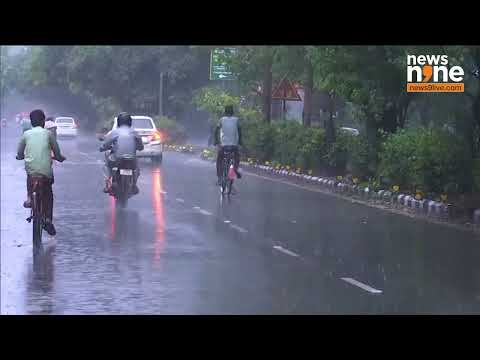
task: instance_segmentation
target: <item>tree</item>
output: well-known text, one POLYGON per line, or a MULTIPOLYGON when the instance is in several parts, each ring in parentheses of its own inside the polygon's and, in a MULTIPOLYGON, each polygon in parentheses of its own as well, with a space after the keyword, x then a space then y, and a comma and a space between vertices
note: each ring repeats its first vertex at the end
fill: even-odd
POLYGON ((243 46, 238 48, 236 55, 229 60, 229 62, 237 76, 245 91, 253 91, 262 97, 262 110, 265 122, 271 122, 272 89, 273 81, 273 74, 272 70, 278 49, 278 47, 272 46, 243 46))
POLYGON ((134 112, 142 110, 147 102, 157 101, 158 97, 160 72, 164 73, 166 78, 167 102, 170 112, 175 116, 181 116, 191 102, 193 90, 206 84, 208 80, 208 54, 204 47, 175 46, 34 46, 24 64, 26 69, 25 84, 21 87, 26 94, 42 89, 54 88, 79 99, 87 99, 91 107, 95 108, 99 119, 111 118, 117 112, 121 110, 134 112))
POLYGON ((333 91, 354 104, 359 115, 363 120, 369 145, 370 166, 372 170, 376 167, 376 156, 378 149, 379 129, 388 133, 394 132, 399 128, 404 127, 408 108, 413 95, 406 93, 404 86, 404 79, 406 55, 408 51, 407 47, 383 46, 328 46, 326 47, 308 47, 308 55, 313 64, 314 70, 314 81, 317 88, 328 91, 333 91))

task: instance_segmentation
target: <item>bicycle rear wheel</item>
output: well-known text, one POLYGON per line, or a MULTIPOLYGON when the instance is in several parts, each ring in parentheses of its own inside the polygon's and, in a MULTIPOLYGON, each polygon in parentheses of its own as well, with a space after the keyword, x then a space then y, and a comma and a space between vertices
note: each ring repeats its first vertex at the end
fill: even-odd
POLYGON ((228 175, 229 163, 228 159, 224 159, 222 165, 222 176, 220 186, 221 190, 221 194, 223 195, 227 193, 228 193, 228 181, 229 183, 228 175))
POLYGON ((229 179, 227 179, 226 184, 226 191, 228 195, 231 195, 232 191, 233 184, 233 180, 229 179))
POLYGON ((39 195, 36 191, 32 194, 32 198, 33 220, 33 245, 38 247, 41 243, 42 239, 43 224, 41 203, 40 202, 39 195))

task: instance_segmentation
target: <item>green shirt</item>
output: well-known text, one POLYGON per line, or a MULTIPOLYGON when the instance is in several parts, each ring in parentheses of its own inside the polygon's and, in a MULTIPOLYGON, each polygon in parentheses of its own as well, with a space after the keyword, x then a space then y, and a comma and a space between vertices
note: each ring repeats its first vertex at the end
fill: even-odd
POLYGON ((21 137, 17 152, 17 158, 25 160, 25 168, 28 175, 43 175, 52 178, 53 176, 52 163, 52 158, 51 154, 53 150, 55 158, 61 158, 60 148, 56 140, 52 135, 51 132, 41 127, 37 126, 30 130, 25 131, 21 137))

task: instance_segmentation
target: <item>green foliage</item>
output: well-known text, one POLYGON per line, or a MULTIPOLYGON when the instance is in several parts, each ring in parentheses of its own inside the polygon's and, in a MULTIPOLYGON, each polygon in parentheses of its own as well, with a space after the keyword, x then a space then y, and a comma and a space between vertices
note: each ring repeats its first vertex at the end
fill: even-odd
POLYGON ((307 128, 296 122, 276 122, 268 123, 261 121, 247 121, 243 123, 244 144, 247 157, 253 158, 261 162, 269 161, 280 165, 304 169, 320 169, 324 164, 325 141, 323 129, 314 128, 307 128))
POLYGON ((208 112, 211 117, 211 121, 215 123, 224 115, 225 108, 228 104, 233 106, 240 119, 247 121, 253 121, 260 120, 262 116, 260 111, 254 108, 241 106, 241 98, 230 94, 224 90, 214 87, 205 87, 196 92, 193 101, 199 108, 208 112))
POLYGON ((154 119, 157 129, 165 136, 164 143, 167 144, 185 144, 187 140, 187 136, 185 128, 174 120, 165 116, 160 117, 155 117, 154 119))
POLYGON ((204 69, 208 58, 208 53, 204 47, 175 46, 32 46, 17 67, 12 69, 17 72, 8 76, 16 82, 16 87, 27 93, 36 88, 45 87, 54 87, 63 91, 88 98, 92 107, 97 110, 97 117, 101 123, 108 122, 104 116, 111 116, 112 106, 119 107, 124 111, 135 112, 148 104, 156 104, 158 97, 160 72, 164 73, 164 85, 166 96, 165 107, 169 113, 177 116, 188 110, 193 90, 202 86, 207 82, 207 73, 204 69))
POLYGON ((209 113, 213 121, 218 121, 223 115, 225 110, 225 106, 230 105, 237 107, 240 103, 240 97, 234 96, 218 88, 214 87, 206 87, 201 89, 195 94, 193 102, 201 109, 209 113))
POLYGON ((480 159, 475 159, 473 166, 474 184, 474 191, 476 192, 480 192, 480 159))
POLYGON ((370 176, 371 172, 369 167, 368 148, 368 142, 365 136, 350 136, 348 143, 348 153, 347 172, 352 174, 354 176, 362 178, 370 176))
POLYGON ((338 132, 336 136, 336 141, 329 146, 325 155, 327 165, 334 169, 338 172, 343 172, 346 170, 348 159, 348 144, 350 135, 345 134, 338 132))
POLYGON ((273 158, 274 150, 274 135, 275 137, 274 128, 269 124, 262 121, 244 121, 242 124, 242 133, 244 146, 248 157, 251 157, 263 162, 273 158))
POLYGON ((345 132, 337 131, 336 137, 336 141, 327 149, 325 157, 327 164, 336 171, 337 174, 341 174, 348 173, 356 177, 363 178, 367 177, 371 175, 368 165, 368 143, 365 136, 354 136, 345 132))
POLYGON ((397 184, 404 188, 409 188, 413 191, 418 187, 427 192, 459 191, 459 176, 462 170, 462 145, 460 141, 449 133, 436 129, 419 128, 404 130, 389 136, 383 145, 380 157, 379 178, 386 184, 397 184))
POLYGON ((316 128, 307 128, 297 122, 291 121, 275 122, 270 125, 273 129, 274 133, 274 147, 273 160, 277 161, 282 164, 286 164, 304 169, 319 168, 323 165, 323 154, 325 142, 323 130, 316 128))
MULTIPOLYGON (((193 98, 196 105, 210 114, 213 123, 222 116, 226 105, 233 105, 243 124, 247 151, 251 157, 307 168, 332 167, 339 173, 348 173, 364 178, 375 175, 386 184, 397 183, 405 187, 421 186, 436 191, 451 189, 461 190, 472 167, 478 183, 478 166, 471 161, 480 152, 480 81, 469 72, 480 63, 480 46, 395 46, 237 46, 237 56, 227 59, 238 77, 239 94, 235 95, 215 87, 204 87, 208 82, 209 46, 26 46, 14 56, 8 56, 2 46, 0 91, 5 95, 15 95, 15 91, 30 94, 53 88, 75 97, 87 99, 78 108, 92 107, 87 111, 97 115, 97 127, 110 126, 114 116, 121 111, 140 111, 157 103, 160 71, 164 74, 165 109, 169 116, 178 117, 189 110, 193 98), (355 137, 339 133, 335 142, 326 148, 323 130, 305 128, 294 122, 274 122, 270 125, 261 123, 266 118, 259 109, 269 97, 263 93, 270 81, 270 72, 274 83, 288 74, 290 80, 305 84, 307 67, 312 64, 314 85, 317 90, 332 91, 348 103, 349 123, 361 130, 362 136, 355 137), (465 94, 412 94, 405 91, 406 54, 448 54, 451 65, 461 65, 465 70, 465 94), (384 130, 388 137, 384 142, 378 130, 384 130), (413 129, 389 135, 404 127, 413 129), (381 165, 377 170, 377 156, 379 149, 381 165), (441 131, 447 125, 453 134, 441 131)), ((183 142, 186 130, 169 118, 156 120, 172 142, 183 142)))

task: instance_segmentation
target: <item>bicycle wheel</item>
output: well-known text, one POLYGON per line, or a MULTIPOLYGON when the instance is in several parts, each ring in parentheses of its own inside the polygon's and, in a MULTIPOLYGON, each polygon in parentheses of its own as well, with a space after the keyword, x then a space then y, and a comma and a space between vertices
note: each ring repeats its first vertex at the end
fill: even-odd
POLYGON ((233 183, 233 179, 231 179, 229 175, 230 169, 233 165, 233 159, 231 158, 229 158, 227 164, 227 169, 225 177, 226 179, 226 193, 231 196, 233 183))
POLYGON ((33 219, 33 245, 38 247, 41 243, 42 239, 43 224, 42 213, 42 208, 38 193, 34 192, 32 195, 32 199, 33 219))
POLYGON ((233 180, 229 179, 228 178, 226 188, 228 196, 229 194, 230 196, 232 192, 233 180))
POLYGON ((224 159, 222 166, 222 172, 221 185, 220 183, 221 189, 221 194, 224 195, 227 191, 228 177, 228 173, 229 163, 228 159, 224 159))

